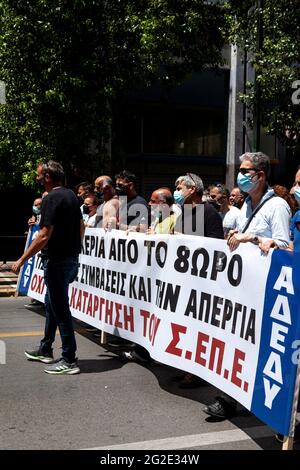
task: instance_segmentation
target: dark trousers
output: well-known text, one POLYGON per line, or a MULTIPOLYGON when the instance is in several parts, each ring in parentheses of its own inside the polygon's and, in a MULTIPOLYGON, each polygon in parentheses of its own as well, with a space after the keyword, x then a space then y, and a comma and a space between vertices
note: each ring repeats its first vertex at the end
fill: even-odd
POLYGON ((45 308, 46 318, 44 338, 41 341, 40 347, 42 352, 51 352, 57 328, 59 328, 62 344, 62 356, 67 362, 71 363, 75 361, 76 345, 72 316, 70 310, 68 292, 69 284, 75 280, 78 272, 78 257, 69 257, 58 261, 48 260, 44 260, 44 276, 47 289, 45 297, 45 308))

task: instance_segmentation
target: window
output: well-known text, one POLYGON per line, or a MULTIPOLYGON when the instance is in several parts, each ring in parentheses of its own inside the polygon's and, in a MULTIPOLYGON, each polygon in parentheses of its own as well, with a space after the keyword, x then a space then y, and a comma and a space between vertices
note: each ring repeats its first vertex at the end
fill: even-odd
POLYGON ((224 120, 224 111, 217 108, 203 108, 165 107, 152 105, 154 106, 148 106, 141 110, 141 114, 133 113, 130 118, 123 121, 123 126, 122 139, 125 152, 131 153, 201 156, 219 156, 225 153, 224 144, 225 125, 224 120))

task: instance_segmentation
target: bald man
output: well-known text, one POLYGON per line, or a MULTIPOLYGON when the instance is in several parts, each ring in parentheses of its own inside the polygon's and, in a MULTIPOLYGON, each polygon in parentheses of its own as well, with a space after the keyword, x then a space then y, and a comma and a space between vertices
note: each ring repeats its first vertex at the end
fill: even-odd
POLYGON ((169 188, 159 188, 152 193, 149 203, 151 210, 151 225, 147 233, 152 234, 156 233, 159 234, 173 234, 176 222, 177 217, 172 208, 174 201, 172 193, 169 188))
POLYGON ((234 187, 231 192, 229 198, 230 205, 239 208, 237 209, 241 209, 242 206, 245 198, 242 192, 239 187, 234 187))
POLYGON ((114 188, 113 181, 110 176, 106 175, 102 175, 97 177, 94 184, 94 191, 97 198, 104 201, 99 205, 97 210, 96 217, 95 227, 100 228, 116 228, 117 226, 119 210, 119 201, 114 188))
POLYGON ((38 224, 40 219, 42 200, 42 198, 36 198, 33 203, 32 210, 32 216, 28 221, 28 226, 30 227, 36 224, 37 226, 38 224))

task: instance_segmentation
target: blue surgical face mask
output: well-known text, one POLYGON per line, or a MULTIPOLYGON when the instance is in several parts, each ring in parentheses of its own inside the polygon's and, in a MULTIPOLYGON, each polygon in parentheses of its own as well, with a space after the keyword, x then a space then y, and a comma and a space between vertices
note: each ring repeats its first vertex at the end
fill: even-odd
POLYGON ((36 206, 32 206, 32 213, 35 215, 39 215, 41 211, 40 212, 40 208, 36 206))
POLYGON ((237 180, 237 184, 240 190, 244 192, 248 193, 256 186, 257 182, 253 182, 251 178, 255 175, 243 175, 242 173, 238 173, 237 180))
POLYGON ((185 198, 182 194, 182 192, 177 190, 175 190, 173 194, 174 199, 175 203, 179 205, 183 205, 185 198))
POLYGON ((298 204, 300 205, 300 188, 297 184, 297 186, 295 186, 294 192, 294 196, 298 204))

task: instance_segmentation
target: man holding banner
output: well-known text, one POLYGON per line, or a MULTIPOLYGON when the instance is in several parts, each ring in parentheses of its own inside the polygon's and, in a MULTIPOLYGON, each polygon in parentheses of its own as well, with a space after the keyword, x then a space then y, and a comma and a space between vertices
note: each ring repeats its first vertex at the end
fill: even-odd
POLYGON ((50 374, 76 374, 80 372, 75 355, 76 351, 76 344, 72 318, 69 306, 68 291, 69 284, 75 280, 78 272, 78 256, 81 250, 81 240, 84 234, 84 227, 81 213, 77 198, 73 192, 63 186, 65 177, 63 167, 57 162, 52 160, 37 167, 36 179, 50 193, 43 199, 41 211, 40 228, 37 236, 19 260, 15 262, 12 268, 14 272, 18 271, 25 261, 40 251, 43 261, 45 282, 47 287, 45 298, 45 307, 46 315, 45 334, 38 348, 32 351, 26 351, 25 354, 28 359, 46 363, 53 363, 52 345, 54 341, 57 327, 59 328, 62 342, 62 358, 44 370, 50 374))
MULTIPOLYGON (((230 231, 227 242, 231 251, 235 250, 241 243, 250 242, 260 247, 263 253, 267 253, 271 247, 287 248, 289 244, 289 224, 291 216, 291 211, 285 200, 275 195, 274 191, 268 184, 268 179, 270 171, 270 162, 269 157, 261 152, 254 153, 246 153, 240 156, 240 168, 237 178, 237 182, 240 190, 248 195, 241 210, 241 214, 238 220, 238 229, 230 231)), ((205 407, 203 411, 213 417, 220 419, 226 419, 231 417, 236 412, 236 401, 224 394, 217 397, 214 403, 205 407)))

